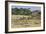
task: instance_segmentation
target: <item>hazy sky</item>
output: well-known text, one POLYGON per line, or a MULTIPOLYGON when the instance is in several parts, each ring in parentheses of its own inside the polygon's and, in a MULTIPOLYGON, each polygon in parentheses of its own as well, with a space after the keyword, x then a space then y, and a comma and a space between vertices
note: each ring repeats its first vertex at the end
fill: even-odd
POLYGON ((31 6, 12 6, 12 8, 28 8, 26 9, 30 8, 32 11, 37 10, 41 10, 41 7, 31 6))

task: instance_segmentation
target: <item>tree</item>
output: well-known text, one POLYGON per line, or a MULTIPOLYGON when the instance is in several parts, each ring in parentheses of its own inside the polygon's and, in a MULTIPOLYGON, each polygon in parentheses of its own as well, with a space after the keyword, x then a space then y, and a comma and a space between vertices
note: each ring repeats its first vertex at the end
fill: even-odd
POLYGON ((32 14, 31 10, 24 8, 12 8, 12 14, 19 15, 31 15, 32 14))

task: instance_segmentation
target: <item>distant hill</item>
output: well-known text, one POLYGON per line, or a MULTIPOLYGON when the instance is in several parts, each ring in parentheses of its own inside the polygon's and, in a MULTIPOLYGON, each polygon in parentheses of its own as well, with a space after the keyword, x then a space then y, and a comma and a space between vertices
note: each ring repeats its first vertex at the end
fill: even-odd
POLYGON ((42 14, 41 13, 41 11, 39 10, 34 10, 36 11, 32 11, 32 15, 42 14))

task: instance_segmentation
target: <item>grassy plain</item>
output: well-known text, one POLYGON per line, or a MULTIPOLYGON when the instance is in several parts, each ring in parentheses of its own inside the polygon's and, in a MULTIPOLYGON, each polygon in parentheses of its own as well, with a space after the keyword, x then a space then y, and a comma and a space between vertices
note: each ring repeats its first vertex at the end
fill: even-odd
POLYGON ((37 17, 32 18, 31 16, 21 15, 13 15, 11 16, 12 28, 19 28, 23 27, 21 28, 25 27, 23 28, 28 27, 39 27, 41 24, 41 20, 36 18, 39 18, 37 17), (29 17, 33 19, 20 19, 23 18, 23 16, 27 18, 29 17), (22 18, 20 18, 20 17, 21 17, 22 18))

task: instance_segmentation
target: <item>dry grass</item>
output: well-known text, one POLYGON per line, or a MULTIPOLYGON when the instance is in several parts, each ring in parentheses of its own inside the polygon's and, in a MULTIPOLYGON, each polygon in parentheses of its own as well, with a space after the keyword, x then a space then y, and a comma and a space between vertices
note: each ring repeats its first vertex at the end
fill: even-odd
MULTIPOLYGON (((23 17, 24 15, 13 15, 11 16, 12 20, 11 18, 12 22, 11 20, 12 24, 12 28, 16 28, 25 27, 39 27, 41 24, 41 20, 39 19, 29 19, 31 20, 26 19, 22 20, 16 19, 17 18, 23 17)), ((28 19, 29 16, 24 16, 27 17, 28 19)), ((32 16, 30 16, 30 17, 31 17, 32 16)))

